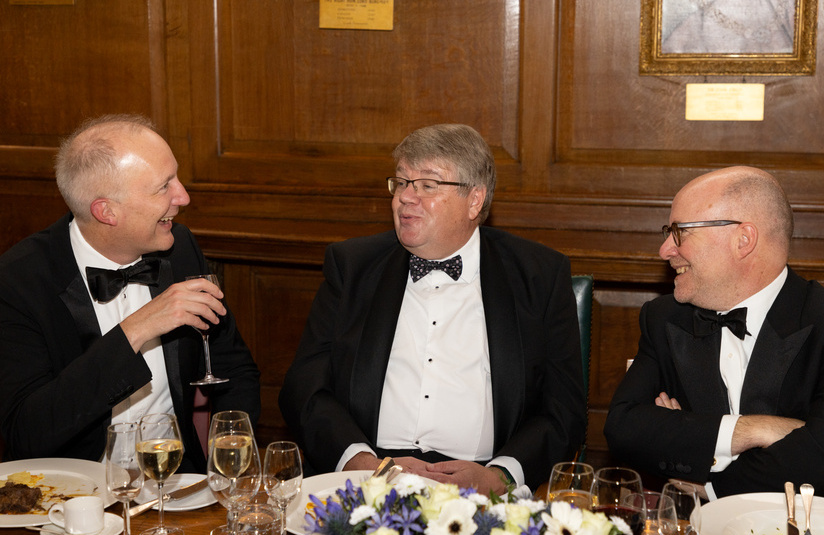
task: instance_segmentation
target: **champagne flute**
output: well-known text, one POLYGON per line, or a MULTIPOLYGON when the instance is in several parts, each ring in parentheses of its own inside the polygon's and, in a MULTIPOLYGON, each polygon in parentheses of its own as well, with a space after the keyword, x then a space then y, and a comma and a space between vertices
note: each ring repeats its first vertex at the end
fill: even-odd
POLYGON ((237 534, 238 530, 238 518, 242 508, 259 492, 261 480, 261 464, 252 426, 248 414, 242 411, 223 411, 215 414, 211 422, 208 441, 209 451, 207 466, 207 474, 208 484, 222 505, 227 508, 227 524, 219 527, 212 531, 213 535, 237 534))
POLYGON ((178 528, 171 528, 164 526, 164 504, 163 485, 167 478, 175 472, 181 463, 183 455, 183 447, 176 417, 171 414, 149 414, 142 417, 139 422, 136 448, 139 465, 145 476, 157 482, 159 525, 148 530, 142 531, 140 535, 182 535, 183 531, 178 528))
POLYGON ((560 462, 553 466, 548 485, 547 502, 560 501, 566 501, 581 509, 590 510, 592 505, 591 489, 594 478, 594 468, 586 463, 574 462, 560 462))
POLYGON ((138 424, 130 422, 108 425, 105 459, 107 487, 110 494, 123 504, 124 535, 131 535, 129 510, 128 506, 129 502, 138 496, 143 486, 143 474, 137 459, 136 451, 138 424))
POLYGON ((641 494, 643 490, 640 475, 633 470, 627 468, 609 467, 596 470, 592 488, 593 512, 603 512, 607 517, 614 516, 618 517, 625 521, 635 535, 641 535, 644 529, 646 517, 646 509, 643 502, 630 505, 626 503, 627 497, 632 494, 641 494))
POLYGON ((264 466, 264 487, 270 498, 280 510, 281 525, 280 530, 281 535, 285 533, 286 519, 286 511, 290 503, 300 492, 303 477, 300 453, 297 444, 287 441, 271 442, 267 447, 264 466))
POLYGON ((675 505, 679 534, 688 534, 692 533, 696 534, 700 533, 701 523, 700 498, 698 492, 698 488, 694 485, 690 483, 682 481, 672 481, 665 484, 661 493, 672 498, 675 505))
MULTIPOLYGON (((219 378, 213 375, 211 365, 211 360, 209 342, 210 327, 206 330, 195 328, 201 334, 203 342, 205 359, 206 371, 205 376, 199 380, 189 383, 192 385, 205 385, 225 383, 230 379, 219 378)), ((200 278, 205 279, 219 287, 220 287, 219 281, 216 274, 205 274, 201 275, 187 276, 185 280, 191 280, 200 278)), ((203 320, 209 325, 209 321, 203 320)))

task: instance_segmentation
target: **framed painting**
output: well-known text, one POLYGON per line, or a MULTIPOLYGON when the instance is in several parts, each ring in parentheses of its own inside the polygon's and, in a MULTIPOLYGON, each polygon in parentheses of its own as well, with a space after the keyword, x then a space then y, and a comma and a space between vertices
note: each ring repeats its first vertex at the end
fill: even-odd
POLYGON ((813 75, 815 68, 817 17, 817 0, 641 0, 639 72, 644 75, 813 75))

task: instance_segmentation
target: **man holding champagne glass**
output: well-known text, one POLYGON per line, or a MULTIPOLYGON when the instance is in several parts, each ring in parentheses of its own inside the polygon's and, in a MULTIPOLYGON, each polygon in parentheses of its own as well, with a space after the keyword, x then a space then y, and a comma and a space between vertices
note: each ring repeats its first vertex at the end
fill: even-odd
POLYGON ((236 409, 248 412, 255 423, 260 412, 259 371, 228 310, 219 287, 205 279, 184 280, 189 276, 209 273, 207 262, 190 231, 172 220, 190 200, 177 175, 177 162, 169 147, 147 119, 135 115, 106 116, 87 122, 61 144, 56 163, 57 185, 71 212, 43 231, 26 238, 0 257, 0 431, 6 443, 5 460, 41 457, 68 457, 99 460, 104 452, 108 424, 135 421, 150 413, 176 414, 185 451, 180 470, 205 472, 206 462, 192 420, 195 387, 189 384, 205 375, 202 337, 195 329, 210 328, 211 365, 217 375, 230 381, 208 388, 212 410, 236 409))

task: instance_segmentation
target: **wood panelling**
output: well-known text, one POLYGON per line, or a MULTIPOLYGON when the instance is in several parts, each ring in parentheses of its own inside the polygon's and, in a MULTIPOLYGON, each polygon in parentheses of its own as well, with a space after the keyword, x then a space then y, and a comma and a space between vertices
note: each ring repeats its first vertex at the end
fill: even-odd
POLYGON ((109 0, 76 0, 74 6, 14 6, 0 1, 0 205, 0 251, 58 218, 66 209, 53 184, 52 161, 59 141, 87 116, 129 111, 150 115, 173 148, 192 201, 178 219, 195 231, 206 254, 222 264, 227 299, 261 368, 263 407, 260 441, 289 437, 275 402, 283 375, 294 354, 320 275, 324 247, 329 243, 392 228, 384 177, 393 173, 392 149, 411 129, 440 122, 464 122, 477 128, 493 147, 500 176, 489 224, 555 247, 571 257, 573 272, 596 276, 589 430, 590 451, 608 458, 601 430, 610 398, 638 341, 637 313, 644 300, 671 290, 671 269, 657 257, 661 226, 668 221, 670 198, 689 179, 720 166, 743 163, 773 170, 788 192, 797 216, 790 263, 808 278, 824 279, 824 128, 820 110, 824 97, 824 24, 818 26, 818 67, 814 76, 768 77, 638 76, 640 3, 585 0, 449 0, 396 1, 393 31, 320 30, 317 0, 109 0), (758 122, 685 122, 685 84, 705 82, 757 82, 766 84, 765 119, 758 122))

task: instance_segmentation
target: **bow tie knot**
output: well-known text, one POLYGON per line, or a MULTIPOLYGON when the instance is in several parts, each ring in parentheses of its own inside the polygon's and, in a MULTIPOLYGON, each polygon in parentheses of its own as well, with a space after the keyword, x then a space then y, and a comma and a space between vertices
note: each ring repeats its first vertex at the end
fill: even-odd
POLYGON ((462 272, 462 260, 460 254, 443 261, 436 261, 423 259, 415 255, 411 255, 409 262, 410 273, 413 282, 416 282, 425 276, 430 272, 434 270, 440 270, 444 272, 457 282, 462 272))
POLYGON ((106 303, 114 299, 130 282, 152 286, 156 286, 158 282, 160 263, 160 259, 154 257, 139 261, 133 265, 115 270, 87 267, 86 271, 89 288, 92 295, 99 302, 106 303))
POLYGON ((735 309, 726 314, 721 315, 714 311, 696 307, 694 311, 694 331, 697 336, 706 336, 714 333, 724 327, 728 327, 733 334, 742 340, 748 333, 746 326, 746 320, 747 308, 745 307, 735 309))

